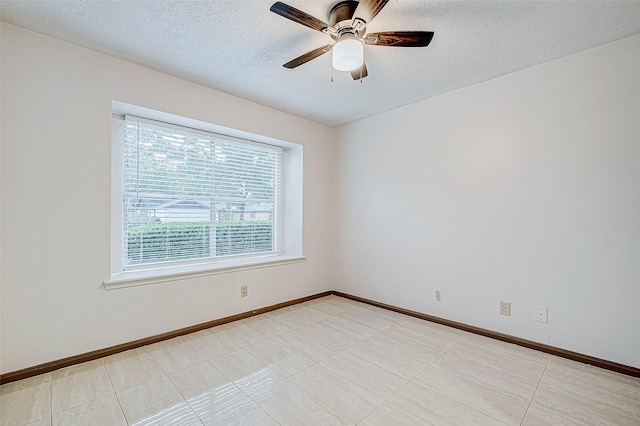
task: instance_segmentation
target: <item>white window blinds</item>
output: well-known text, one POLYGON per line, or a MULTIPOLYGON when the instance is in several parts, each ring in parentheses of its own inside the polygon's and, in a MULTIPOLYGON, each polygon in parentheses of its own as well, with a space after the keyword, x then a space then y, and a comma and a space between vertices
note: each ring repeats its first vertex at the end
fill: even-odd
POLYGON ((132 269, 151 264, 201 261, 205 259, 273 253, 278 251, 283 167, 283 152, 282 148, 217 135, 127 116, 124 123, 123 270, 132 269))

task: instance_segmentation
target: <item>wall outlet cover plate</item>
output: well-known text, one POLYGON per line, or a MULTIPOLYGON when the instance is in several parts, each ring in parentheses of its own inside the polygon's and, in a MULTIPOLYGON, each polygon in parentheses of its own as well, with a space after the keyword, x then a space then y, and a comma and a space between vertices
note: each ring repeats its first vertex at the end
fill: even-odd
POLYGON ((501 300, 500 305, 500 314, 503 315, 507 316, 511 316, 511 303, 509 302, 502 302, 501 300))

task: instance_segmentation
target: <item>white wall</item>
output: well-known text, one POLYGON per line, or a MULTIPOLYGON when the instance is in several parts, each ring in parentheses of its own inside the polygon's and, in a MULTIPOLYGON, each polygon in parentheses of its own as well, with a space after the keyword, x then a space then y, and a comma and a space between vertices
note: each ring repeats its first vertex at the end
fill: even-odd
POLYGON ((125 342, 331 289, 333 285, 330 251, 333 207, 334 131, 327 127, 78 47, 2 23, 1 94, 2 182, 1 339, 0 369, 2 373, 125 342), (105 291, 101 284, 110 274, 110 131, 112 99, 304 145, 304 253, 309 259, 302 263, 160 284, 105 291), (239 286, 248 283, 250 296, 243 300, 239 296, 239 286))
POLYGON ((640 35, 341 127, 338 131, 339 290, 398 306, 638 367, 640 356, 640 35), (549 307, 549 324, 533 322, 534 304, 549 307), (512 302, 512 317, 498 316, 500 300, 512 302), (435 288, 443 289, 443 303, 434 302, 435 288))

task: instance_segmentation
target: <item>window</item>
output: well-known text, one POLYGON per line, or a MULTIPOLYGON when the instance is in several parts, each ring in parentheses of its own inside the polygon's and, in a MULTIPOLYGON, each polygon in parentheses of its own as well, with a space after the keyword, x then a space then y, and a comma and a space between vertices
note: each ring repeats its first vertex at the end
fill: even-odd
POLYGON ((200 128, 189 127, 128 115, 114 116, 112 168, 114 172, 112 195, 112 279, 104 283, 107 287, 133 281, 152 282, 159 276, 211 272, 219 269, 252 267, 301 259, 301 171, 287 170, 287 163, 301 159, 301 146, 271 140, 267 143, 213 132, 200 128))
POLYGON ((124 121, 124 159, 123 236, 122 262, 124 271, 136 266, 239 255, 277 253, 279 249, 280 196, 282 192, 283 148, 194 133, 128 117, 124 121), (229 213, 217 215, 219 209, 229 213))

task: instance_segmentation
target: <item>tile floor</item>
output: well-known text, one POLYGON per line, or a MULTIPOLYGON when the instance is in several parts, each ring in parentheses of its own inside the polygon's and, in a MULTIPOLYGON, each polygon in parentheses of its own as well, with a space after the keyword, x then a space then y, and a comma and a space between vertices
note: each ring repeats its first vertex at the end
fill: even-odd
POLYGON ((77 425, 346 425, 351 424, 388 426, 397 424, 416 425, 640 425, 640 380, 406 316, 334 296, 330 296, 57 371, 0 387, 0 425, 72 426, 77 425))

